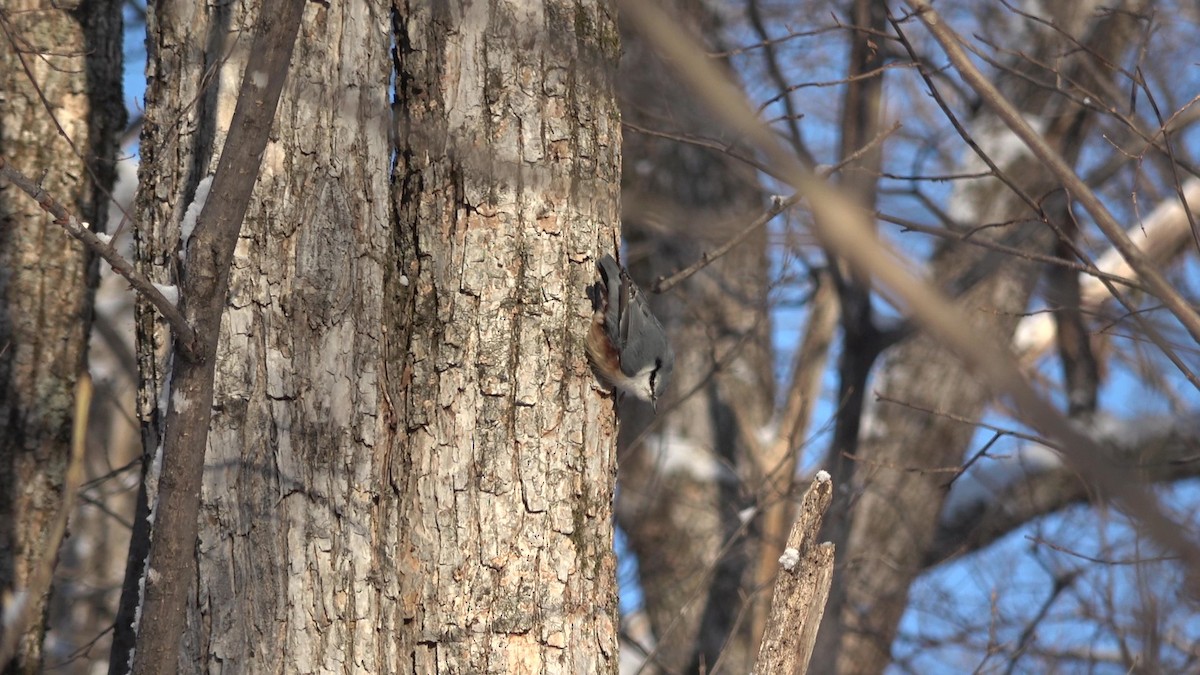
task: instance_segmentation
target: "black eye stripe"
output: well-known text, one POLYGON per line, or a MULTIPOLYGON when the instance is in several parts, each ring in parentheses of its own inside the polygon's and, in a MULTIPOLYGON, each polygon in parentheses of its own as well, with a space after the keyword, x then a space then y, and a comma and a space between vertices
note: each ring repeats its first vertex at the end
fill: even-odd
POLYGON ((661 358, 655 358, 655 366, 650 375, 650 384, 651 390, 654 390, 656 385, 657 377, 662 365, 662 361, 661 358))

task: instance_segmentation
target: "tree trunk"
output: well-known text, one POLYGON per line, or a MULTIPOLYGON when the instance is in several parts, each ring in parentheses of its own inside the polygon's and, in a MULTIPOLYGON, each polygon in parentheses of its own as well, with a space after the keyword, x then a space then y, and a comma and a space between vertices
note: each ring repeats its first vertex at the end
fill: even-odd
MULTIPOLYGON (((584 288, 595 280, 594 259, 615 241, 620 137, 610 75, 618 44, 610 10, 594 6, 440 4, 308 3, 283 98, 236 252, 222 325, 196 553, 198 572, 178 660, 182 672, 201 672, 230 662, 267 671, 466 672, 604 672, 615 668, 615 566, 611 537, 611 502, 614 473, 612 402, 594 387, 582 347, 592 311, 584 288), (392 112, 392 65, 399 102, 392 112)), ((148 228, 140 253, 161 281, 175 278, 180 222, 198 182, 217 165, 258 8, 252 4, 203 7, 181 2, 153 6, 140 213, 148 228)), ((145 312, 139 328, 147 449, 155 448, 164 332, 145 312)))
MULTIPOLYGON (((387 489, 378 479, 387 436, 379 413, 384 269, 390 258, 390 210, 388 206, 389 40, 386 6, 354 3, 308 6, 283 95, 235 253, 217 357, 196 553, 197 576, 189 600, 178 660, 181 672, 204 672, 227 660, 273 672, 387 668, 375 660, 389 631, 375 630, 382 609, 373 580, 387 579, 371 541, 377 526, 374 511, 387 489)), ((184 2, 151 6, 147 123, 144 133, 140 213, 152 233, 143 243, 140 259, 170 268, 178 264, 179 223, 199 182, 214 170, 226 137, 259 7, 244 5, 201 6, 184 2)), ((155 388, 161 386, 163 334, 151 316, 143 315, 139 332, 148 440, 158 436, 155 388)))
POLYGON ((619 42, 611 7, 603 2, 444 3, 398 2, 398 162, 393 176, 399 260, 392 278, 387 337, 390 353, 386 389, 399 436, 390 456, 390 477, 401 503, 385 520, 393 529, 384 556, 397 564, 388 581, 400 581, 395 614, 400 670, 408 672, 612 673, 616 666, 616 602, 611 503, 615 468, 613 402, 599 391, 586 367, 582 341, 592 312, 584 288, 596 280, 595 259, 615 244, 620 166, 620 130, 612 80, 619 42))
MULTIPOLYGON (((45 550, 44 535, 63 501, 62 482, 69 451, 74 387, 77 375, 84 367, 96 270, 92 257, 27 196, 12 188, 0 192, 0 517, 0 591, 4 593, 25 591, 34 568, 54 564, 58 552, 45 550)), ((121 55, 120 2, 95 0, 72 7, 40 0, 15 0, 0 10, 0 157, 26 175, 40 178, 43 188, 99 231, 105 231, 107 191, 112 188, 117 137, 125 118, 120 89, 121 55)), ((10 673, 34 673, 42 670, 46 596, 30 598, 33 617, 13 662, 0 666, 10 673)))

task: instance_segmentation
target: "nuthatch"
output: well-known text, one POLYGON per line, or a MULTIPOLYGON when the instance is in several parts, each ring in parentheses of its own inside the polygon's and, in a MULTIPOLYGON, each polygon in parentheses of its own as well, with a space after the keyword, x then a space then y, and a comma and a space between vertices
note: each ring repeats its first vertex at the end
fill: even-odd
POLYGON ((657 399, 665 389, 674 365, 674 355, 661 324, 652 314, 640 291, 628 274, 610 255, 606 254, 596 264, 601 279, 592 290, 594 313, 585 348, 591 365, 599 378, 622 393, 629 393, 656 406, 657 399))

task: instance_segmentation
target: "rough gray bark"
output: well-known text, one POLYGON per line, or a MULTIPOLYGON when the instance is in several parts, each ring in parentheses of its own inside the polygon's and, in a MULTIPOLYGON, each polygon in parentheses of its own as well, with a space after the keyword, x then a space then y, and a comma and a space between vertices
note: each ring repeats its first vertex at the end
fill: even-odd
MULTIPOLYGON (((345 9, 292 2, 285 8, 305 11, 305 32, 326 38, 300 41, 277 118, 272 142, 258 152, 249 140, 224 148, 255 120, 241 115, 238 86, 249 66, 241 97, 267 96, 280 73, 273 66, 255 70, 251 39, 260 9, 249 6, 198 8, 190 3, 157 6, 151 16, 151 73, 177 73, 151 82, 145 139, 159 141, 144 162, 140 208, 149 233, 143 240, 143 263, 176 265, 180 218, 199 179, 222 158, 213 191, 187 252, 184 304, 202 293, 187 293, 191 279, 225 248, 233 257, 228 299, 219 289, 218 307, 198 324, 220 320, 211 403, 203 393, 170 396, 170 420, 193 409, 212 411, 198 536, 184 550, 199 575, 186 589, 189 604, 182 641, 177 637, 167 667, 203 671, 226 659, 270 669, 320 670, 355 662, 346 655, 362 645, 345 637, 345 627, 357 625, 347 617, 310 612, 306 608, 361 589, 366 570, 321 584, 301 581, 299 568, 318 575, 344 563, 346 551, 369 557, 369 548, 360 544, 362 494, 375 487, 363 446, 377 438, 376 390, 382 274, 389 221, 386 198, 388 91, 386 8, 359 4, 345 9), (241 173, 242 187, 256 189, 237 241, 207 238, 208 208, 236 201, 233 189, 220 189, 229 155, 248 151, 262 157, 262 167, 241 173), (354 494, 348 533, 356 546, 318 546, 308 532, 329 522, 330 511, 354 494), (343 59, 354 68, 329 68, 343 59), (346 456, 348 464, 328 461, 333 456, 346 456), (325 558, 304 564, 307 555, 325 558)), ((140 356, 148 391, 143 396, 150 442, 160 431, 152 388, 164 364, 155 352, 153 321, 143 321, 140 356)), ((179 437, 168 424, 164 438, 169 453, 179 437)), ((173 388, 186 376, 177 355, 173 388)), ((156 515, 156 528, 169 511, 165 501, 156 515)), ((276 8, 269 17, 278 22, 289 12, 276 8)), ((161 494, 168 495, 165 471, 161 494)))
POLYGON ((616 670, 616 600, 611 505, 614 470, 612 398, 601 393, 587 368, 582 345, 592 311, 584 289, 596 279, 594 263, 616 240, 621 135, 612 78, 619 47, 614 15, 606 2, 444 3, 396 2, 399 119, 393 196, 399 217, 387 320, 386 416, 399 436, 382 451, 399 505, 382 514, 389 529, 377 546, 378 556, 393 563, 384 580, 389 618, 399 639, 387 652, 396 672, 604 673, 616 670))
MULTIPOLYGON (((199 579, 195 606, 190 605, 182 663, 210 664, 252 656, 266 670, 279 666, 300 672, 387 669, 379 659, 389 630, 379 630, 381 582, 390 576, 375 544, 381 536, 376 508, 383 493, 379 388, 384 269, 388 262, 387 162, 388 158, 387 7, 379 3, 308 4, 252 202, 235 253, 217 357, 212 419, 197 552, 199 579)), ((245 54, 222 63, 220 82, 236 82, 245 54)), ((215 128, 220 138, 227 98, 219 92, 215 128)))
MULTIPOLYGON (((271 670, 478 672, 503 666, 549 672, 604 672, 615 664, 615 586, 611 533, 613 463, 611 401, 594 387, 581 346, 591 313, 585 287, 594 280, 594 258, 615 240, 620 138, 609 76, 618 47, 613 19, 604 6, 498 7, 311 3, 235 256, 221 327, 196 555, 198 568, 177 665, 190 673, 232 662, 271 670), (393 127, 388 54, 395 38, 399 127, 393 127)), ((140 251, 148 266, 176 267, 180 218, 199 180, 210 171, 229 132, 230 86, 241 78, 255 6, 160 5, 150 19, 152 42, 146 139, 156 141, 144 164, 140 209, 148 229, 140 251)), ((140 328, 147 448, 161 432, 155 382, 164 370, 162 329, 145 313, 140 328)))
MULTIPOLYGON (((13 187, 0 191, 0 430, 0 592, 23 590, 34 567, 54 563, 43 559, 43 538, 63 498, 61 492, 69 449, 72 394, 77 374, 85 367, 85 352, 91 317, 90 301, 96 278, 93 260, 33 201, 13 187)), ((121 98, 120 3, 100 0, 67 5, 34 0, 8 2, 0 11, 0 157, 24 174, 41 178, 43 187, 99 231, 106 229, 105 195, 113 183, 116 136, 125 120, 121 98)), ((46 597, 32 598, 35 617, 13 662, 0 665, 7 674, 41 672, 46 597)))
POLYGON ((189 239, 180 243, 186 258, 177 292, 188 326, 173 334, 171 364, 160 395, 159 412, 166 414, 161 442, 145 485, 153 521, 145 578, 123 590, 128 595, 140 595, 136 653, 130 657, 134 674, 173 673, 182 656, 179 644, 192 583, 206 453, 215 405, 214 384, 223 319, 235 251, 254 187, 250 177, 258 176, 304 10, 304 0, 264 0, 256 20, 233 115, 211 187, 214 197, 203 203, 189 239))

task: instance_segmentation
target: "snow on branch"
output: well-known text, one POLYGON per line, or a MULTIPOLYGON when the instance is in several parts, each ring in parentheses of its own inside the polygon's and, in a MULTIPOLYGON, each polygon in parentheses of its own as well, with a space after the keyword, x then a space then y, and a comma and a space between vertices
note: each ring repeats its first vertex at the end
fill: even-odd
POLYGON ((1196 341, 1200 341, 1200 314, 1161 274, 1155 264, 1131 239, 1099 197, 1028 122, 1017 109, 974 64, 961 46, 961 38, 937 13, 928 0, 905 0, 940 45, 956 71, 994 113, 1004 121, 1029 149, 1058 180, 1076 202, 1086 210, 1123 260, 1136 272, 1149 293, 1158 299, 1196 341))
POLYGON ((780 568, 775 583, 770 615, 768 619, 754 672, 763 673, 782 673, 805 672, 810 660, 832 582, 834 559, 834 546, 830 543, 818 543, 818 537, 825 513, 832 501, 833 485, 829 474, 821 470, 804 494, 798 514, 779 562, 780 568))
POLYGON ((68 233, 106 261, 115 272, 127 280, 133 288, 150 302, 169 323, 186 351, 192 356, 196 337, 195 332, 175 303, 165 296, 162 291, 145 277, 136 271, 132 264, 117 252, 111 244, 111 239, 105 239, 90 230, 87 223, 79 220, 39 185, 14 168, 8 165, 4 157, 0 155, 0 175, 34 199, 43 209, 55 218, 55 223, 63 227, 68 233))
MULTIPOLYGON (((1161 266, 1180 252, 1191 238, 1190 224, 1183 204, 1174 198, 1159 204, 1144 220, 1129 227, 1126 231, 1127 236, 1145 257, 1161 266)), ((1016 329, 1013 347, 1026 366, 1033 363, 1054 344, 1055 326, 1053 316, 1047 312, 1024 317, 1016 329)), ((1112 298, 1106 285, 1095 275, 1081 274, 1081 304, 1085 310, 1095 310, 1112 298)), ((1095 260, 1095 266, 1100 272, 1122 278, 1137 279, 1136 273, 1114 246, 1095 260)), ((1200 179, 1194 178, 1184 183, 1182 190, 1189 207, 1200 207, 1200 179)))
MULTIPOLYGON (((1033 519, 1096 496, 1096 487, 1081 480, 1078 472, 1063 463, 1053 449, 1035 442, 1025 442, 1009 457, 979 465, 980 469, 956 483, 947 498, 926 564, 932 566, 954 556, 980 549, 1033 519)), ((1125 419, 1098 414, 1090 423, 1087 433, 1107 454, 1106 460, 1124 469, 1130 481, 1144 484, 1168 482, 1200 475, 1200 462, 1193 461, 1200 453, 1200 417, 1199 413, 1182 416, 1150 416, 1125 419)))

